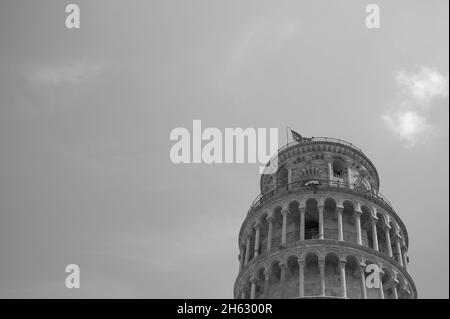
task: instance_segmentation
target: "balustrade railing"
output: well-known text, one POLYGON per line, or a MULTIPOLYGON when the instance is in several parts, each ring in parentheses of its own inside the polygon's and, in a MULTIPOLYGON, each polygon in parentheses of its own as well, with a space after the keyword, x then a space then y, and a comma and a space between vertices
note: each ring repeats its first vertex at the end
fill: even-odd
POLYGON ((248 211, 249 212, 253 210, 264 202, 272 198, 281 193, 289 191, 294 191, 300 189, 311 189, 330 186, 346 188, 363 194, 372 197, 381 201, 390 207, 393 208, 392 204, 390 203, 384 195, 378 192, 378 194, 374 192, 354 184, 351 184, 337 180, 325 179, 327 180, 320 180, 298 181, 287 184, 279 187, 275 189, 264 194, 265 195, 260 194, 254 199, 248 211))
POLYGON ((330 142, 339 144, 347 146, 362 153, 365 156, 364 152, 353 144, 344 140, 336 138, 328 137, 311 137, 309 138, 305 138, 300 142, 296 141, 288 143, 279 149, 278 152, 279 152, 290 147, 295 144, 300 145, 304 143, 313 142, 330 142))
MULTIPOLYGON (((286 233, 286 242, 287 244, 301 240, 300 239, 300 231, 292 231, 286 233)), ((318 229, 305 229, 305 240, 315 240, 320 238, 318 229)), ((324 239, 338 240, 338 230, 326 228, 324 231, 324 239)), ((356 233, 348 231, 343 231, 343 237, 344 241, 356 243, 357 241, 356 233)), ((267 238, 263 238, 260 243, 259 255, 267 251, 267 238)), ((280 235, 272 238, 272 247, 276 247, 280 246, 282 242, 281 240, 282 236, 280 235)), ((362 246, 370 247, 366 236, 362 236, 362 246)), ((385 252, 383 251, 387 250, 380 241, 379 245, 380 247, 380 251, 385 252)), ((251 255, 250 261, 254 258, 254 254, 251 255)))

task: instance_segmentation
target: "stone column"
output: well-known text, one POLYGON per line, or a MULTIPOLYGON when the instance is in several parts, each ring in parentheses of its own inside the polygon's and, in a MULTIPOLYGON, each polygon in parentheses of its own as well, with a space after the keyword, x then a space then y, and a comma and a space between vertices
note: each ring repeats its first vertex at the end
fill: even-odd
POLYGON ((398 299, 398 293, 397 289, 398 281, 394 281, 394 283, 392 289, 393 293, 393 297, 394 299, 398 299))
POLYGON ((396 250, 397 260, 399 264, 403 267, 403 261, 401 249, 401 246, 400 242, 401 238, 397 235, 396 240, 396 250))
POLYGON ((292 180, 292 168, 288 168, 287 170, 288 174, 288 189, 291 189, 292 185, 291 186, 292 180))
POLYGON ((255 299, 256 289, 256 279, 257 278, 253 277, 249 280, 251 281, 251 286, 250 299, 255 299))
POLYGON ((305 240, 305 217, 306 207, 302 207, 301 209, 300 207, 300 240, 303 241, 305 240))
POLYGON ((405 268, 406 272, 408 272, 409 274, 408 264, 406 248, 404 245, 402 251, 402 255, 403 267, 405 268))
POLYGON ((344 207, 337 207, 337 214, 338 232, 338 239, 339 241, 343 241, 344 240, 343 235, 343 225, 342 216, 344 207))
POLYGON ((329 175, 329 184, 332 185, 333 175, 332 164, 331 162, 327 162, 328 171, 329 175))
POLYGON ((360 270, 361 289, 361 299, 367 299, 367 294, 365 278, 365 271, 366 265, 362 264, 361 263, 359 268, 360 270))
POLYGON ((244 247, 241 246, 239 257, 239 270, 241 271, 243 269, 244 265, 244 247))
POLYGON ((352 176, 350 167, 347 166, 347 179, 348 187, 352 189, 353 189, 352 180, 352 176))
POLYGON ((391 244, 390 235, 390 228, 389 226, 385 226, 384 230, 385 232, 386 243, 388 256, 391 257, 393 256, 391 244))
POLYGON ((255 259, 259 254, 260 246, 260 228, 261 226, 258 222, 255 226, 255 233, 256 231, 255 238, 254 255, 255 259))
POLYGON ((268 223, 268 229, 267 246, 267 251, 271 251, 270 250, 272 247, 273 228, 273 221, 274 219, 272 215, 268 215, 266 218, 266 219, 268 223))
POLYGON ((361 219, 362 211, 355 211, 355 223, 357 239, 357 243, 358 245, 362 245, 363 243, 362 244, 361 226, 361 219))
POLYGON ((287 226, 287 219, 288 211, 286 210, 284 210, 281 212, 282 216, 282 233, 281 244, 286 244, 287 226))
POLYGON ((345 260, 341 260, 339 263, 340 275, 340 281, 341 297, 346 298, 347 298, 346 283, 346 277, 345 270, 346 262, 345 260))
POLYGON ((318 206, 319 216, 319 239, 324 239, 324 222, 323 218, 324 210, 324 206, 318 206))
POLYGON ((377 230, 376 225, 377 220, 375 218, 371 218, 372 234, 373 248, 375 251, 379 251, 378 240, 377 230))
POLYGON ((384 272, 380 271, 379 276, 380 276, 379 283, 380 299, 384 299, 384 294, 383 285, 382 281, 383 273, 384 272))
POLYGON ((264 298, 267 299, 269 298, 269 294, 270 280, 270 273, 267 268, 264 272, 265 277, 264 288, 264 298))
POLYGON ((326 291, 325 282, 325 260, 319 260, 320 279, 321 295, 321 296, 325 296, 326 291))
POLYGON ((280 266, 280 287, 281 299, 284 299, 285 297, 286 290, 285 287, 286 273, 287 269, 287 265, 283 263, 283 264, 278 265, 280 266))
POLYGON ((304 261, 302 260, 298 260, 299 270, 299 297, 304 297, 304 261))
POLYGON ((247 235, 246 245, 245 252, 245 256, 244 267, 248 265, 250 254, 250 243, 251 239, 249 235, 247 235))

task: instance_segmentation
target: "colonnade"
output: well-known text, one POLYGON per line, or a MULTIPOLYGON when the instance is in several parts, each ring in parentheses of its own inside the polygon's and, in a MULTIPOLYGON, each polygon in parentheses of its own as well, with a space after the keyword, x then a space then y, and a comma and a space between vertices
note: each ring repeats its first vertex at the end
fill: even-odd
MULTIPOLYGON (((408 271, 408 262, 407 251, 404 239, 400 234, 397 227, 395 227, 392 221, 388 224, 384 222, 380 224, 379 219, 382 217, 377 217, 377 213, 366 213, 367 234, 371 234, 370 240, 372 245, 366 244, 376 251, 381 251, 379 240, 380 236, 384 236, 383 248, 383 252, 389 257, 394 259, 403 267, 408 271)), ((241 270, 246 267, 249 263, 260 255, 261 250, 270 251, 273 247, 273 239, 276 221, 273 210, 254 221, 251 227, 246 230, 243 243, 241 243, 239 260, 240 258, 239 269, 241 270), (266 242, 264 248, 262 245, 261 235, 264 230, 266 242), (261 225, 264 218, 267 225, 266 229, 261 225)), ((353 209, 354 223, 354 231, 356 234, 356 244, 363 245, 362 223, 363 209, 353 209)), ((290 214, 290 210, 284 207, 281 211, 281 245, 287 245, 287 240, 288 217, 290 214)), ((337 224, 337 241, 344 241, 344 234, 343 219, 344 205, 336 206, 337 224)), ((322 240, 331 238, 326 238, 324 230, 324 205, 317 205, 318 219, 318 238, 310 238, 322 240)), ((305 206, 299 208, 299 235, 296 240, 302 241, 309 240, 305 238, 305 216, 308 208, 305 206)))
MULTIPOLYGON (((279 282, 274 284, 280 289, 280 298, 293 297, 325 297, 330 296, 344 298, 348 298, 349 288, 347 285, 348 279, 346 277, 349 273, 352 277, 355 272, 359 281, 358 297, 352 291, 352 297, 364 299, 374 298, 383 299, 387 298, 396 299, 400 298, 399 289, 402 293, 402 298, 412 298, 412 292, 408 289, 406 284, 401 285, 397 277, 392 275, 392 271, 385 268, 380 268, 380 279, 378 287, 368 289, 366 281, 366 270, 367 264, 350 262, 351 269, 345 267, 349 267, 347 258, 337 258, 335 263, 339 269, 339 296, 331 295, 326 291, 331 287, 327 287, 326 280, 325 266, 329 264, 328 256, 322 259, 318 259, 316 255, 317 261, 314 263, 318 266, 320 278, 319 289, 318 293, 306 292, 305 290, 306 258, 297 258, 298 268, 298 291, 296 296, 286 296, 286 277, 293 272, 285 261, 281 261, 276 265, 279 269, 279 282)), ((245 283, 240 288, 238 298, 244 299, 248 298, 252 299, 269 298, 269 288, 274 286, 272 279, 273 271, 270 266, 265 266, 250 275, 245 283), (260 289, 257 294, 257 287, 260 289)), ((297 268, 295 274, 297 276, 297 268)))

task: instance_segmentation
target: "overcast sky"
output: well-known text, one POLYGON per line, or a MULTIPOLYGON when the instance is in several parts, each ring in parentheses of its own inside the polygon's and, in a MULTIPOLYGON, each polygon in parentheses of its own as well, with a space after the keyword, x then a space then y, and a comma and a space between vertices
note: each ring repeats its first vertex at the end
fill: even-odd
POLYGON ((381 180, 381 191, 389 198, 408 229, 410 241, 410 270, 421 298, 448 298, 449 190, 448 6, 447 0, 346 1, 229 1, 72 1, 81 7, 81 29, 65 29, 65 1, 6 1, 0 2, 0 297, 128 297, 231 298, 238 267, 238 232, 250 204, 259 191, 258 164, 174 165, 169 159, 171 130, 179 126, 192 130, 192 119, 201 119, 203 127, 278 127, 283 144, 286 124, 306 136, 330 136, 348 140, 363 149, 377 167, 381 180), (379 3, 382 28, 371 31, 364 26, 366 4, 379 3), (69 290, 64 286, 66 264, 77 263, 81 269, 81 288, 69 290))

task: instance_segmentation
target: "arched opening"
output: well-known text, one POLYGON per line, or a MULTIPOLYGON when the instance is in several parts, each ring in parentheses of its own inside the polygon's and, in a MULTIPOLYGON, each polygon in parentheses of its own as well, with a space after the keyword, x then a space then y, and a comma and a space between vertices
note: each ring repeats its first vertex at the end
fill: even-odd
POLYGON ((274 211, 273 217, 274 217, 272 222, 273 224, 272 244, 272 247, 276 247, 280 245, 281 243, 282 222, 282 216, 281 212, 282 208, 281 207, 277 207, 274 211))
POLYGON ((304 277, 305 281, 304 284, 304 288, 305 296, 319 296, 321 293, 321 285, 320 272, 318 262, 318 256, 313 253, 309 253, 305 259, 304 277))
POLYGON ((285 297, 287 298, 291 298, 296 297, 299 295, 299 272, 298 257, 294 256, 290 256, 287 261, 286 285, 286 293, 285 297))
POLYGON ((343 240, 355 243, 357 243, 357 238, 355 224, 355 210, 354 205, 352 202, 348 201, 344 201, 343 205, 344 209, 342 214, 343 224, 343 240))
POLYGON ((299 202, 297 201, 291 201, 288 206, 289 212, 287 219, 288 223, 287 228, 287 243, 294 242, 300 239, 300 217, 299 202))
POLYGON ((368 247, 373 248, 372 232, 371 221, 371 215, 370 211, 366 206, 362 206, 361 209, 362 213, 360 221, 361 225, 362 244, 368 247))
POLYGON ((305 224, 305 240, 312 239, 318 239, 319 237, 319 223, 317 201, 314 199, 308 199, 306 203, 305 224))
POLYGON ((309 221, 305 223, 305 240, 314 239, 318 239, 319 237, 319 225, 317 221, 309 221))
POLYGON ((400 253, 398 256, 398 262, 402 264, 405 269, 407 269, 409 261, 409 259, 407 255, 408 248, 406 244, 406 237, 402 229, 400 227, 399 230, 399 237, 401 238, 400 243, 401 252, 400 253), (406 252, 404 251, 405 249, 406 251, 406 252))
POLYGON ((260 233, 260 254, 264 253, 267 249, 267 243, 268 227, 269 229, 268 223, 266 218, 268 214, 264 214, 261 219, 260 224, 261 222, 260 233))
POLYGON ((337 206, 336 201, 333 199, 329 198, 325 200, 324 205, 324 238, 327 239, 332 239, 337 240, 338 238, 338 234, 337 213, 337 209, 336 211, 337 206))
POLYGON ((325 258, 325 296, 333 296, 337 297, 341 296, 340 287, 340 278, 339 263, 339 259, 337 255, 333 254, 328 254, 325 258))
POLYGON ((281 274, 281 270, 280 266, 279 261, 277 261, 272 264, 271 268, 271 272, 269 282, 269 298, 273 299, 277 299, 281 298, 281 288, 280 284, 281 274))
POLYGON ((334 178, 342 179, 344 178, 345 170, 345 161, 340 158, 334 158, 332 163, 333 175, 334 178))
POLYGON ((264 268, 260 268, 257 272, 255 276, 255 299, 260 299, 264 298, 264 287, 265 281, 264 268))
POLYGON ((347 256, 346 261, 345 272, 346 276, 346 280, 347 298, 354 299, 358 299, 363 298, 362 293, 362 287, 360 267, 357 259, 353 256, 347 256))
POLYGON ((391 245, 392 257, 395 258, 396 254, 397 256, 396 243, 396 236, 397 232, 395 224, 391 221, 389 224, 390 228, 389 233, 391 245))
POLYGON ((377 213, 376 215, 377 219, 376 226, 379 251, 387 255, 387 243, 384 229, 385 229, 386 226, 384 217, 381 213, 377 213))

